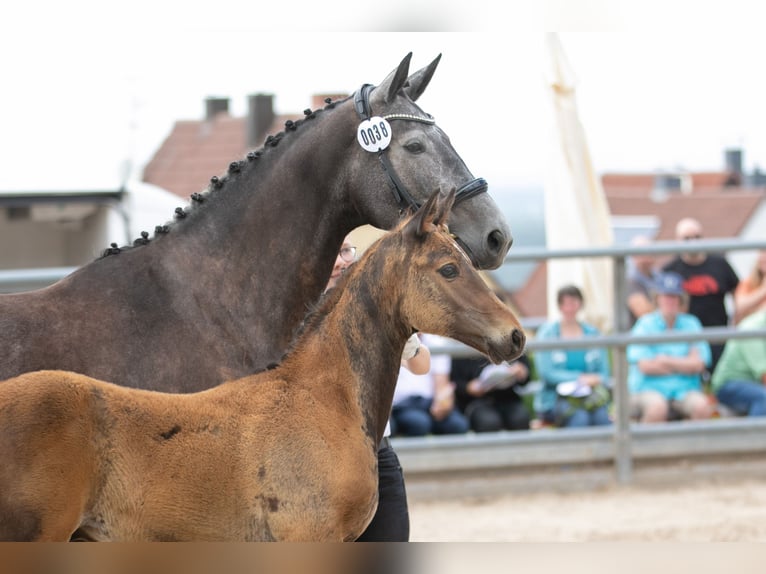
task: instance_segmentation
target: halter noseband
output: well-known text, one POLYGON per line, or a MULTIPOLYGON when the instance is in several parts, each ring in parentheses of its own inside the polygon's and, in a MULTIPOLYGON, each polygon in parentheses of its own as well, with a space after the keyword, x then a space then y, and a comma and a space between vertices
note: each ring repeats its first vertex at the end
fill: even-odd
MULTIPOLYGON (((422 204, 413 198, 397 175, 386 152, 388 148, 384 148, 377 152, 383 171, 387 175, 390 188, 402 212, 408 207, 418 209, 422 204)), ((354 94, 354 107, 359 117, 364 121, 372 118, 372 112, 369 100, 369 94, 375 87, 370 84, 364 84, 354 94)), ((457 190, 453 207, 460 202, 487 191, 489 184, 482 178, 475 178, 457 190)), ((382 117, 387 121, 400 120, 414 121, 434 126, 435 120, 432 116, 425 117, 409 114, 390 114, 382 117)))

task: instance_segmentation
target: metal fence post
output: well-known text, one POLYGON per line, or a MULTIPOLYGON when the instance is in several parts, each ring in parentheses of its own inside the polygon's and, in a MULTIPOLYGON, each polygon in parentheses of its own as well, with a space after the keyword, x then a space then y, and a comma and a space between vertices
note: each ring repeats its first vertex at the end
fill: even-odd
MULTIPOLYGON (((615 452, 615 467, 618 484, 629 484, 632 480, 632 465, 629 394, 627 382, 627 369, 626 346, 620 345, 614 347, 612 368, 614 379, 615 426, 614 430, 615 452)), ((625 256, 615 256, 614 261, 614 305, 615 331, 619 334, 628 330, 628 316, 626 307, 627 291, 625 256)))

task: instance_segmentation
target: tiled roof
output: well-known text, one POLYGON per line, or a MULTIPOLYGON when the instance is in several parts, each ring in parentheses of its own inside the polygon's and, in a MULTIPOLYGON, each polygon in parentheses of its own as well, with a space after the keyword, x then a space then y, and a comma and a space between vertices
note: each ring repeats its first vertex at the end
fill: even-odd
POLYGON ((739 188, 732 188, 714 194, 710 193, 685 195, 677 193, 671 194, 666 201, 656 202, 647 196, 633 196, 613 195, 606 190, 607 201, 612 215, 626 216, 631 215, 655 215, 661 223, 655 240, 674 240, 675 224, 683 217, 692 217, 700 221, 707 237, 737 237, 764 197, 764 190, 751 190, 739 188))
MULTIPOLYGON (((665 172, 658 172, 657 174, 649 173, 607 173, 602 176, 602 185, 608 195, 632 195, 637 193, 643 195, 647 194, 654 188, 657 175, 665 172)), ((675 175, 682 175, 690 178, 690 194, 696 194, 718 192, 732 185, 733 180, 737 177, 726 171, 716 171, 714 172, 680 172, 675 175)))
POLYGON ((144 169, 144 181, 157 185, 183 197, 187 197, 204 189, 213 175, 218 175, 225 170, 229 163, 242 157, 245 151, 246 132, 245 119, 231 117, 225 113, 219 113, 210 121, 178 121, 155 155, 144 169))
MULTIPOLYGON (((143 181, 156 185, 184 198, 188 198, 193 193, 203 191, 207 186, 211 177, 225 172, 231 162, 244 158, 249 150, 247 144, 247 117, 232 117, 226 111, 215 114, 211 119, 177 121, 170 133, 145 168, 143 174, 143 181)), ((286 120, 296 120, 305 116, 301 113, 277 115, 269 128, 265 130, 265 134, 275 134, 283 130, 286 120)), ((312 109, 323 107, 325 95, 314 95, 312 102, 312 109)), ((346 96, 334 95, 329 96, 336 100, 346 96)), ((256 147, 260 147, 260 141, 256 147)))

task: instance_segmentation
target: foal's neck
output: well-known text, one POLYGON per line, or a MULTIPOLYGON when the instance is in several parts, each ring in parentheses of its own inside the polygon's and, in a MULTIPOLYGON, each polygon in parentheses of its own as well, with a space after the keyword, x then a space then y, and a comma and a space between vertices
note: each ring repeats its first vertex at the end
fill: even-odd
POLYGON ((303 365, 314 365, 316 375, 306 377, 308 384, 314 385, 317 392, 326 396, 334 393, 350 400, 360 409, 365 422, 365 432, 377 444, 382 437, 390 412, 393 395, 401 363, 401 354, 406 340, 412 333, 399 307, 398 284, 359 268, 343 287, 337 302, 320 323, 299 342, 295 352, 284 364, 296 360, 303 365))

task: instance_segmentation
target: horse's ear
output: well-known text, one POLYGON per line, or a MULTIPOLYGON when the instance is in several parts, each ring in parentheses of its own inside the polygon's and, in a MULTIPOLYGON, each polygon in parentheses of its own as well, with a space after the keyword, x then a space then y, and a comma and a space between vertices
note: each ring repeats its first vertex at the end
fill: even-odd
POLYGON ((445 225, 454 203, 455 195, 454 187, 445 197, 437 190, 431 195, 415 216, 417 224, 417 235, 421 237, 439 227, 445 225))
POLYGON ((405 91, 412 101, 416 101, 422 95, 429 83, 439 63, 441 57, 440 53, 428 66, 419 70, 411 75, 408 79, 407 85, 405 87, 405 91))
POLYGON ((377 87, 375 91, 380 94, 384 94, 384 99, 382 103, 386 104, 392 102, 405 84, 409 70, 410 62, 412 55, 412 51, 406 55, 397 68, 388 75, 377 87))

